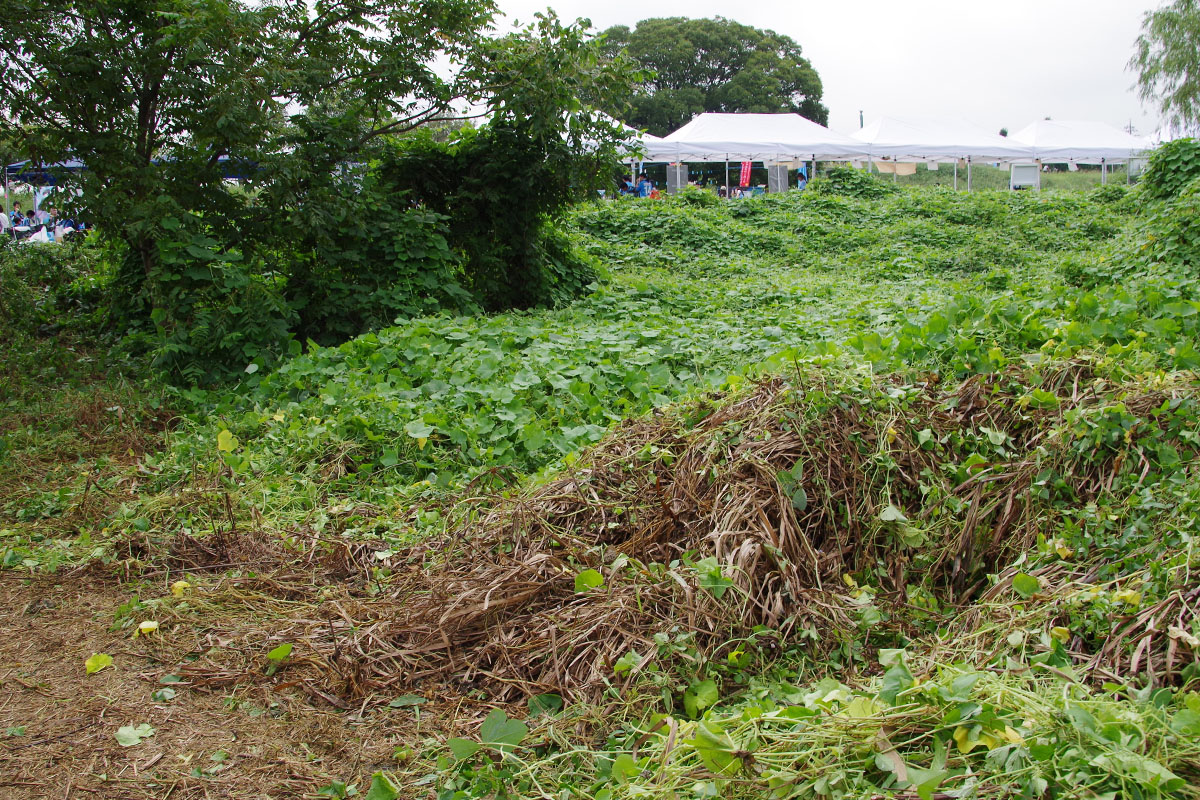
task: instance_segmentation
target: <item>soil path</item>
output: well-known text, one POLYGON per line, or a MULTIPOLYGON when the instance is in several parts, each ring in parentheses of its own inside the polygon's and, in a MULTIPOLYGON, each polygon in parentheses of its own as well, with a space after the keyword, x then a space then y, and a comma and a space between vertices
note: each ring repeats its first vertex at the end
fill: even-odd
POLYGON ((336 780, 351 782, 394 765, 392 750, 404 741, 406 715, 381 713, 359 721, 354 715, 317 709, 298 697, 279 695, 211 695, 179 688, 173 700, 151 699, 171 666, 156 662, 151 649, 129 639, 128 631, 110 632, 116 610, 131 597, 129 591, 103 577, 85 573, 73 578, 31 577, 4 570, 0 576, 0 795, 8 800, 101 798, 105 800, 188 798, 316 798, 318 790, 336 780), (122 747, 115 738, 118 727, 147 723, 155 733, 137 746, 122 747), (113 666, 87 676, 83 662, 94 653, 110 653, 113 666))

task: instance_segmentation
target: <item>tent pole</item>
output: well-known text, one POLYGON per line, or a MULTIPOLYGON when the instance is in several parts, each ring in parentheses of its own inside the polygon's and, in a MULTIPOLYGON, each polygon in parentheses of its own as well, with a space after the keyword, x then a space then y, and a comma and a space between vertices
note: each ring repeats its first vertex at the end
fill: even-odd
POLYGON ((959 160, 956 158, 954 162, 954 189, 957 193, 958 189, 958 173, 957 169, 959 160))
POLYGON ((1107 169, 1106 160, 1102 157, 1101 164, 1101 186, 1106 185, 1107 181, 1107 169))
POLYGON ((969 194, 972 190, 972 160, 970 156, 968 156, 967 161, 967 191, 969 194))
POLYGON ((732 198, 732 193, 729 178, 729 155, 726 153, 725 168, 725 176, 726 198, 727 200, 732 198))

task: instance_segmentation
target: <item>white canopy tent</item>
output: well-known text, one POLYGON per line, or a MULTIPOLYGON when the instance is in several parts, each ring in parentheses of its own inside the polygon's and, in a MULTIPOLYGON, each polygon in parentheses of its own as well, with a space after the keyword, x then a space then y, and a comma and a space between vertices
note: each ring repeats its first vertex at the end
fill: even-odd
POLYGON ((1120 129, 1102 122, 1077 121, 1039 120, 1011 135, 1009 139, 1030 149, 1032 159, 1047 163, 1111 164, 1145 157, 1153 145, 1148 138, 1132 135, 1120 129))
POLYGON ((661 138, 636 129, 622 123, 626 138, 617 148, 625 157, 639 152, 646 152, 663 142, 661 138))
POLYGON ((649 144, 647 160, 678 162, 701 161, 756 161, 771 162, 801 160, 841 160, 863 156, 862 144, 796 114, 704 113, 658 142, 649 144))
POLYGON ((968 159, 993 162, 1000 161, 1029 160, 1033 157, 1030 148, 982 129, 962 119, 915 119, 884 116, 877 119, 850 135, 868 151, 869 157, 905 162, 948 162, 968 159))

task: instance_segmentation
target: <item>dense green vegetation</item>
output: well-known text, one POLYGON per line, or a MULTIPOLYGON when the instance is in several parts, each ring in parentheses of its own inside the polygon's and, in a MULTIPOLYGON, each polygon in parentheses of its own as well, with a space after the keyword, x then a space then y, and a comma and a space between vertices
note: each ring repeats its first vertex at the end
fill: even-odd
MULTIPOLYGON (((693 188, 661 201, 596 199, 611 184, 627 119, 662 134, 702 110, 796 111, 823 121, 820 79, 792 39, 725 20, 651 20, 598 37, 547 12, 525 29, 497 34, 495 1, 67 0, 48 15, 41 0, 10 0, 0 21, 0 150, 48 164, 71 156, 87 169, 58 177, 66 211, 96 224, 89 240, 43 245, 0 237, 0 662, 0 786, 7 797, 435 797, 439 800, 705 798, 1200 798, 1200 381, 1200 143, 1185 139, 1157 149, 1140 184, 1095 187, 1095 171, 1046 176, 1045 192, 1004 192, 1002 171, 981 165, 964 195, 947 168, 892 180, 828 164, 803 192, 727 202, 693 188)), ((1181 0, 1149 15, 1131 67, 1174 122, 1195 122, 1196 0, 1181 0)))
POLYGON ((154 353, 156 367, 177 383, 210 385, 236 377, 247 364, 274 365, 295 339, 342 340, 407 314, 439 308, 513 308, 570 300, 589 282, 591 268, 566 247, 553 223, 571 199, 589 195, 600 180, 607 185, 623 127, 598 109, 621 105, 637 69, 625 55, 605 53, 583 22, 564 24, 550 11, 522 30, 491 36, 498 11, 492 0, 304 4, 285 0, 161 0, 68 2, 55 14, 44 14, 40 3, 17 0, 0 22, 0 69, 12 77, 0 90, 0 141, 13 142, 38 165, 76 158, 85 168, 56 176, 69 215, 87 220, 112 249, 108 310, 113 327, 154 353), (477 135, 462 116, 467 106, 485 110, 490 123, 477 135), (425 139, 429 126, 452 133, 448 142, 425 139))
MULTIPOLYGON (((1109 186, 1086 193, 958 193, 942 188, 907 188, 851 170, 834 170, 802 193, 725 202, 695 191, 666 200, 577 205, 558 234, 596 270, 586 297, 560 307, 486 314, 414 313, 334 347, 308 342, 271 370, 252 361, 237 386, 169 389, 119 348, 104 357, 104 376, 78 358, 47 358, 69 344, 93 358, 103 324, 104 251, 6 248, 0 261, 0 301, 20 365, 6 374, 0 435, 0 563, 35 576, 85 562, 127 577, 200 564, 188 579, 207 594, 154 600, 155 613, 204 630, 216 617, 241 620, 222 645, 179 659, 189 681, 236 673, 247 686, 286 679, 350 702, 406 710, 426 702, 396 676, 428 671, 443 691, 499 705, 479 728, 413 735, 391 775, 343 776, 388 798, 421 779, 437 797, 677 797, 1074 796, 1195 797, 1200 773, 1200 618, 1195 614, 1200 308, 1196 285, 1197 248, 1193 143, 1162 150, 1141 187, 1109 186), (356 617, 342 634, 304 622, 330 597, 356 617), (333 583, 303 569, 342 552, 367 554, 333 583), (233 669, 285 634, 304 659, 273 649, 266 672, 233 669), (75 447, 94 417, 122 449, 75 447), (330 664, 360 655, 354 685, 389 687, 362 695, 330 664), (423 632, 438 619, 454 647, 445 656, 423 632), (226 576, 265 578, 260 596, 225 584, 226 576), (238 561, 237 536, 253 536, 257 561, 238 561), (395 623, 385 640, 366 635, 379 618, 395 623), (166 426, 160 449, 133 435, 166 426), (86 407, 74 383, 101 405, 86 407)), ((113 624, 134 626, 147 605, 136 596, 113 624)))

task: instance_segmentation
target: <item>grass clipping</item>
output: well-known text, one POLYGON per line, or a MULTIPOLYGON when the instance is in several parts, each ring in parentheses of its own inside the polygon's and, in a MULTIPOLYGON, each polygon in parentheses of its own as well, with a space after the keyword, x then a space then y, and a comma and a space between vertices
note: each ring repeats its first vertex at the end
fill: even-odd
MULTIPOLYGON (((381 597, 350 593, 330 604, 329 588, 258 579, 259 590, 282 601, 267 614, 260 606, 246 616, 275 623, 273 631, 242 632, 244 649, 227 640, 226 657, 268 639, 300 642, 289 677, 342 708, 382 699, 400 689, 435 684, 462 692, 478 689, 497 702, 548 691, 596 700, 610 687, 630 683, 652 658, 656 632, 687 631, 708 658, 754 646, 765 653, 804 628, 854 630, 857 618, 843 578, 850 572, 873 572, 898 604, 908 583, 922 583, 950 602, 978 597, 989 589, 986 573, 1000 570, 1031 543, 1048 519, 1031 492, 1037 473, 1051 466, 1070 478, 1079 503, 1105 492, 1138 440, 1074 463, 1066 438, 1054 432, 1068 410, 1099 403, 1096 393, 1080 389, 1087 369, 1076 363, 1042 380, 1041 389, 1060 399, 1035 409, 1020 398, 1029 390, 1013 375, 971 378, 950 390, 857 378, 842 386, 771 378, 736 396, 708 400, 624 424, 558 477, 496 504, 438 540, 391 557, 395 574, 381 597), (962 458, 938 443, 964 431, 987 432, 1003 456, 952 477, 962 458), (324 620, 312 605, 331 609, 324 620)), ((196 686, 228 684, 252 677, 251 657, 216 670, 213 654, 182 669, 196 686)), ((1168 398, 1167 390, 1124 395, 1130 413, 1147 413, 1168 398)))

